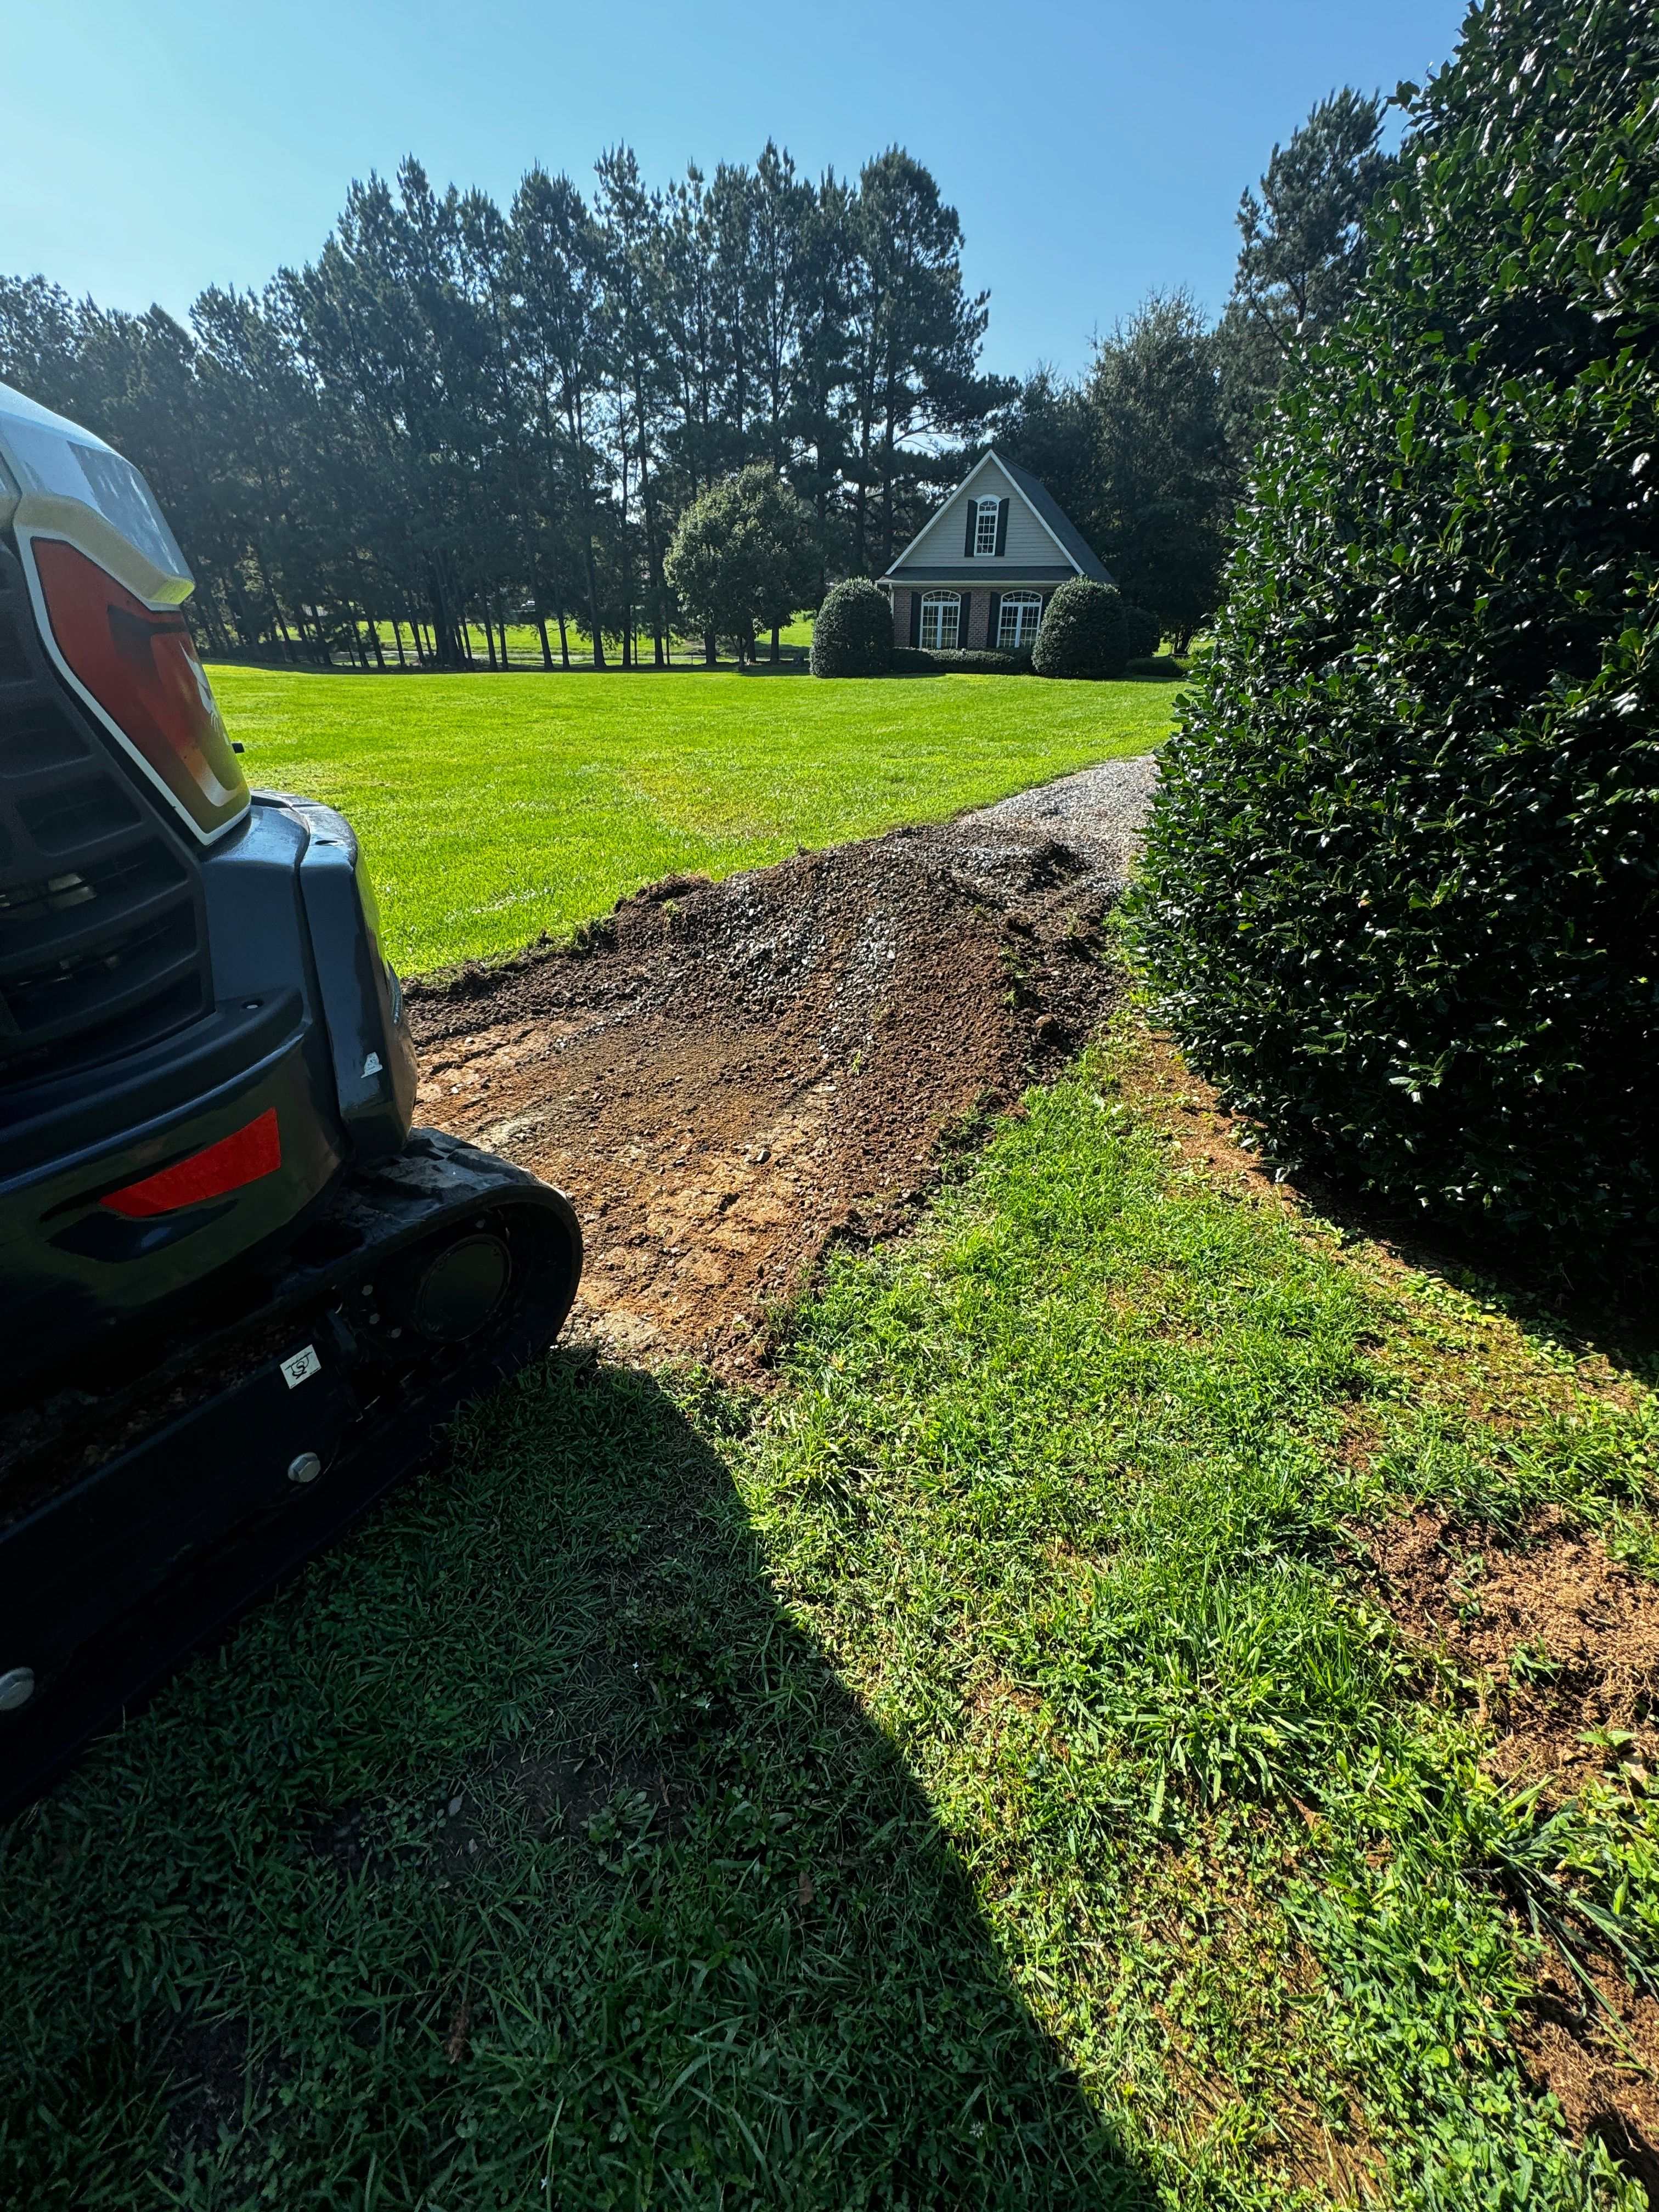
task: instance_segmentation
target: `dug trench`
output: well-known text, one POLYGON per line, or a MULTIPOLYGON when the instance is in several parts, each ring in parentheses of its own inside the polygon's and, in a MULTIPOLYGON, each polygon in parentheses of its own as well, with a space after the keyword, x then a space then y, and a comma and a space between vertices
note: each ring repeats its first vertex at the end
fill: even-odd
POLYGON ((1154 764, 1139 759, 1109 764, 957 821, 809 854, 721 882, 678 877, 641 890, 573 945, 539 947, 508 963, 410 982, 407 993, 422 1069, 418 1116, 503 1155, 567 1190, 580 1213, 587 1254, 572 1332, 629 1357, 696 1359, 736 1380, 763 1368, 772 1317, 799 1295, 835 1239, 872 1240, 904 1224, 958 1142, 1066 1061, 1100 1026, 1121 992, 1121 971, 1105 952, 1101 924, 1123 883, 1154 764))

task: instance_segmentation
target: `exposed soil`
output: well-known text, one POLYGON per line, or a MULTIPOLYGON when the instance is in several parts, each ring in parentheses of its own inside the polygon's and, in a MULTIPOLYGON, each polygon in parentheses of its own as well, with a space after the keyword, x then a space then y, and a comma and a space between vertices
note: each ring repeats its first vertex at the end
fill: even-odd
MULTIPOLYGON (((872 1239, 903 1224, 937 1175, 950 1139, 1060 1067, 1109 1014, 1121 986, 1098 927, 1124 881, 1154 769, 1151 761, 1112 763, 948 824, 811 854, 722 884, 676 878, 627 899, 583 944, 410 985, 411 1018, 422 1061, 422 1117, 518 1160, 570 1192, 582 1217, 588 1256, 573 1329, 636 1357, 698 1357, 732 1376, 752 1376, 765 1358, 768 1314, 803 1288, 833 1239, 872 1239)), ((1605 1731, 1626 1733, 1622 1758, 1659 1776, 1659 1589, 1617 1566, 1595 1537, 1550 1515, 1513 1549, 1425 1511, 1368 1532, 1388 1601, 1404 1628, 1449 1658, 1497 1727, 1491 1768, 1512 1787, 1542 1780, 1547 1802, 1560 1802, 1608 1760, 1605 1731)), ((1544 1960, 1522 2056, 1577 2135, 1597 2134, 1659 2206, 1659 2001, 1638 1995, 1610 1965, 1597 1978, 1607 2012, 1587 2014, 1580 1984, 1553 1954, 1544 1960)), ((1352 1221, 1387 1265, 1451 1265, 1413 1233, 1304 1176, 1284 1182, 1202 1083, 1157 1038, 1137 1079, 1183 1160, 1247 1196, 1352 1221)), ((522 1790, 549 1825, 580 1826, 622 1774, 572 1759, 525 1772, 522 1790)), ((659 1777, 629 1772, 661 1817, 672 1818, 659 1777)))
POLYGON ((752 1374, 764 1357, 767 1314, 798 1294, 833 1238, 872 1239, 902 1224, 934 1178, 949 1135, 1013 1103, 1028 1083, 1057 1069, 1101 1024, 1121 986, 1097 927, 1123 882, 1154 763, 1115 763, 957 821, 808 854, 720 883, 672 878, 627 899, 578 946, 540 949, 514 963, 410 985, 408 994, 422 1066, 419 1117, 503 1153, 568 1191, 582 1218, 587 1258, 573 1328, 635 1356, 698 1358, 730 1374, 752 1374))
MULTIPOLYGON (((1522 1548, 1499 1549, 1486 1534, 1461 1529, 1429 1510, 1369 1533, 1389 1599, 1402 1626, 1444 1653, 1474 1690, 1498 1735, 1486 1765, 1512 1787, 1541 1782, 1546 1803, 1561 1802, 1615 1758, 1639 1787, 1659 1756, 1659 1588, 1620 1568, 1596 1538, 1553 1510, 1541 1516, 1522 1548)), ((1547 1948, 1522 2046, 1533 2077, 1553 2092, 1575 2136, 1597 2135, 1659 2205, 1659 2000, 1637 1993, 1609 1960, 1594 1973, 1602 2007, 1589 2002, 1580 1981, 1555 1951, 1547 1948)))
POLYGON ((1552 1801, 1571 1794, 1606 1763, 1606 1751, 1583 1739, 1605 1730, 1629 1735, 1623 1756, 1651 1769, 1659 1758, 1654 1706, 1659 1699, 1659 1588, 1617 1565, 1595 1535, 1574 1527, 1554 1510, 1542 1516, 1522 1549, 1499 1549, 1488 1535, 1457 1530, 1436 1513, 1421 1510, 1372 1534, 1371 1542, 1395 1613, 1406 1629, 1441 1647, 1476 1690, 1499 1735, 1489 1763, 1493 1772, 1516 1786, 1542 1780, 1552 1801))
MULTIPOLYGON (((1635 1787, 1659 1785, 1659 1588, 1618 1566, 1598 1539, 1557 1512, 1546 1513, 1513 1544, 1425 1510, 1361 1532, 1375 1559, 1382 1595, 1407 1633, 1445 1656, 1469 1686, 1496 1736, 1487 1765, 1511 1789, 1539 1783, 1545 1808, 1566 1801, 1597 1771, 1621 1763, 1635 1787)), ((1659 1999, 1637 1991, 1614 1962, 1587 1948, 1578 1961, 1593 1973, 1601 2005, 1589 2002, 1577 1975, 1547 1945, 1516 2044, 1532 2080, 1556 2095, 1574 2137, 1597 2136, 1659 2208, 1659 1999)), ((1164 1038, 1152 1036, 1124 1073, 1125 1090, 1164 1132, 1184 1164, 1247 1200, 1331 1220, 1362 1243, 1365 1263, 1382 1275, 1421 1268, 1459 1279, 1469 1261, 1502 1282, 1488 1255, 1452 1253, 1427 1241, 1419 1225, 1388 1218, 1364 1199, 1305 1173, 1282 1176, 1164 1038)), ((1374 1443, 1362 1409, 1348 1448, 1364 1458, 1374 1443)), ((1592 1362, 1605 1387, 1617 1377, 1598 1352, 1592 1362)), ((1582 1349, 1588 1354, 1601 1333, 1589 1316, 1582 1349)))
POLYGON ((1521 2053, 1534 2080, 1555 2094, 1574 2137, 1599 2136, 1624 2171, 1644 2187, 1650 2206, 1659 2204, 1659 2000, 1635 1994, 1623 1977, 1604 1966, 1595 1977, 1606 2011, 1587 2010, 1583 1990, 1557 1954, 1547 1952, 1521 2053))

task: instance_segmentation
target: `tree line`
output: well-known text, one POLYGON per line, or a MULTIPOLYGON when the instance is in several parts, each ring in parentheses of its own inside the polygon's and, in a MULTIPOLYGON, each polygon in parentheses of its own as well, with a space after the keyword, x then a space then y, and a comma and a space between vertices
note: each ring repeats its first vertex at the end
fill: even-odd
POLYGON ((506 665, 508 624, 532 624, 546 666, 571 664, 573 628, 599 665, 665 660, 675 629, 714 618, 669 560, 683 517, 694 541, 711 495, 769 470, 791 493, 788 512, 811 518, 805 560, 788 575, 804 605, 837 575, 879 573, 992 437, 1047 483, 1129 596, 1183 641, 1218 605, 1229 522, 1263 410, 1287 362, 1339 317, 1364 272, 1364 217, 1392 163, 1378 150, 1383 103, 1343 90, 1273 154, 1259 194, 1247 192, 1234 294, 1212 326, 1184 291, 1158 295, 1097 344, 1090 373, 1067 382, 1042 367, 1022 382, 983 374, 988 296, 969 295, 957 216, 926 167, 897 147, 866 163, 856 179, 802 177, 786 150, 649 186, 627 147, 596 163, 594 190, 534 168, 500 207, 486 192, 436 190, 416 161, 353 187, 320 252, 301 270, 284 269, 261 292, 209 288, 180 322, 158 307, 137 316, 76 301, 42 276, 0 279, 0 378, 90 427, 140 465, 165 506, 198 579, 193 613, 205 647, 325 663, 343 653, 366 666, 506 665))
POLYGON ((1237 216, 1241 242, 1234 283, 1223 314, 1210 323, 1184 289, 1153 294, 1131 318, 1097 341, 1090 373, 1067 381, 1039 367, 1001 416, 998 444, 1039 476, 1103 559, 1126 597, 1157 614, 1165 632, 1182 645, 1219 605, 1229 540, 1260 429, 1291 363, 1342 319, 1364 277, 1371 249, 1366 218, 1395 173, 1395 159, 1380 150, 1387 101, 1345 88, 1321 101, 1285 147, 1275 146, 1258 191, 1245 191, 1237 216))
POLYGON ((895 147, 866 164, 856 179, 803 178, 787 153, 769 143, 753 168, 725 165, 651 190, 625 147, 601 157, 592 192, 532 168, 505 209, 483 191, 436 191, 417 161, 356 185, 317 260, 252 294, 210 287, 180 322, 156 307, 138 316, 76 301, 42 276, 0 281, 0 377, 106 436, 149 477, 199 577, 194 612, 209 646, 324 659, 337 650, 452 666, 505 653, 507 623, 534 623, 546 665, 569 660, 571 623, 587 632, 596 659, 663 659, 675 613, 664 569, 676 517, 702 491, 755 462, 783 472, 815 511, 821 570, 884 568, 1008 389, 977 373, 988 307, 962 282, 960 222, 926 167, 895 147))

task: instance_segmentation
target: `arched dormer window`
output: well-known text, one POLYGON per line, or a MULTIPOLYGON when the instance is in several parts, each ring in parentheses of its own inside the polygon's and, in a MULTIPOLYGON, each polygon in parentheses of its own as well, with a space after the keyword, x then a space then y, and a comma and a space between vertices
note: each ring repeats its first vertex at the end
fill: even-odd
POLYGON ((994 496, 980 498, 977 503, 974 549, 975 556, 988 556, 995 554, 1000 501, 994 496))

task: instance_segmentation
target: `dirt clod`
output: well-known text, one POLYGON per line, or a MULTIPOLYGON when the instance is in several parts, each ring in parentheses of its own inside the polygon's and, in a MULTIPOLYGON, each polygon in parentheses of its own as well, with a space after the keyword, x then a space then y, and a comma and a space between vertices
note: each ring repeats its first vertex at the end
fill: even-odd
POLYGON ((793 1297, 835 1238, 871 1241, 904 1224, 935 1173, 941 1132, 980 1126, 1097 1028, 1120 988, 1097 927, 1122 882, 1152 764, 1119 763, 976 816, 795 858, 719 884, 680 876, 627 898, 579 947, 551 949, 496 972, 474 971, 408 991, 422 1066, 420 1117, 501 1152, 566 1189, 582 1216, 587 1260, 573 1328, 635 1356, 701 1358, 726 1372, 752 1371, 763 1359, 769 1312, 793 1297), (1041 824, 1021 817, 1021 804, 1045 809, 1041 824))

